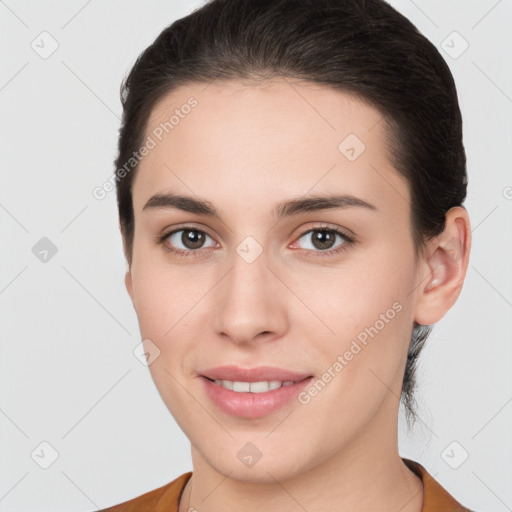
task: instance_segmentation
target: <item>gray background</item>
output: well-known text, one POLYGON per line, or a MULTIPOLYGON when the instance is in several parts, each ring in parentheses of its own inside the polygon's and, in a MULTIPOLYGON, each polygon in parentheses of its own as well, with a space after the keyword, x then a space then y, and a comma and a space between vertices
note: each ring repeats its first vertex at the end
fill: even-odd
MULTIPOLYGON (((0 142, 0 220, 2 243, 0 274, 0 511, 91 511, 132 498, 164 484, 192 468, 188 442, 159 397, 148 370, 132 352, 140 342, 137 320, 123 282, 126 265, 121 250, 114 191, 100 202, 91 193, 112 174, 120 116, 119 83, 137 56, 168 24, 202 4, 197 1, 24 1, 0 1, 0 142)), ((450 1, 394 0, 390 3, 405 15, 439 48, 455 75, 463 115, 470 184, 466 205, 472 219, 473 247, 466 283, 458 302, 435 329, 421 358, 418 395, 421 422, 408 433, 401 418, 400 453, 422 463, 438 481, 464 504, 478 511, 500 512, 512 509, 511 427, 512 421, 511 343, 512 283, 512 195, 511 150, 512 79, 511 0, 450 1)))

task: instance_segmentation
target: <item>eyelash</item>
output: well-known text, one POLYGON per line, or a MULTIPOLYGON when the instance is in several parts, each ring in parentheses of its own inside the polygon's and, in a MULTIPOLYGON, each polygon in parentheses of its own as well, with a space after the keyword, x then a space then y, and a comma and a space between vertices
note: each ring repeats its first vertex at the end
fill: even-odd
MULTIPOLYGON (((307 230, 298 236, 297 240, 309 233, 319 231, 332 233, 338 235, 343 239, 344 243, 336 249, 320 250, 305 250, 313 253, 313 257, 327 257, 331 255, 338 254, 345 250, 351 245, 355 243, 354 239, 343 232, 332 227, 322 225, 307 230)), ((181 228, 170 231, 161 236, 158 236, 155 241, 158 245, 162 245, 167 252, 172 253, 179 257, 197 257, 201 256, 205 249, 197 249, 185 250, 172 248, 165 242, 169 237, 174 234, 181 231, 193 231, 210 236, 207 232, 198 228, 191 226, 182 226, 181 228)))

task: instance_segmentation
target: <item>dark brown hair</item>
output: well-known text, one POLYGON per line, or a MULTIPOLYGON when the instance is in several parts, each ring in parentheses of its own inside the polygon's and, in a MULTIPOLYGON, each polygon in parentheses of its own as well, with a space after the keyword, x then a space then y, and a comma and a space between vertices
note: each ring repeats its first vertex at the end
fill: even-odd
MULTIPOLYGON (((424 249, 426 241, 444 231, 446 211, 465 201, 467 184, 465 151, 462 140, 462 122, 454 80, 448 66, 435 47, 412 23, 383 0, 211 0, 199 9, 169 25, 139 57, 120 88, 123 113, 116 163, 117 198, 125 255, 131 265, 134 230, 132 187, 138 161, 130 157, 143 145, 148 118, 155 104, 179 85, 225 80, 256 82, 275 77, 288 77, 325 85, 340 91, 354 94, 379 110, 386 124, 392 163, 399 173, 406 178, 410 188, 412 235, 418 255, 424 249)), ((408 424, 417 418, 414 405, 415 373, 417 358, 432 328, 414 323, 401 397, 406 410, 408 424)))

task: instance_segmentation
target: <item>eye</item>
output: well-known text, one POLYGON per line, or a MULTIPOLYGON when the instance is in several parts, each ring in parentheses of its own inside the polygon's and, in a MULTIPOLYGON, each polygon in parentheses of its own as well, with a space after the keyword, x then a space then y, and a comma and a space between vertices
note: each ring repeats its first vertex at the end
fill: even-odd
POLYGON ((317 227, 307 231, 300 236, 297 240, 304 239, 309 242, 304 249, 319 253, 314 256, 323 256, 340 252, 354 242, 354 240, 343 232, 331 227, 317 227), (337 238, 339 243, 335 246, 337 238))
MULTIPOLYGON (((183 227, 183 228, 171 231, 156 239, 157 243, 163 245, 166 250, 178 256, 201 256, 208 247, 215 247, 215 241, 203 230, 193 227, 183 227), (208 238, 212 243, 208 246, 203 246, 208 238)), ((328 226, 319 226, 304 232, 297 240, 294 245, 303 238, 309 242, 304 249, 311 253, 315 257, 320 257, 338 253, 344 250, 355 242, 353 239, 338 229, 328 226), (335 244, 338 238, 338 245, 335 244)))
POLYGON ((206 239, 209 239, 214 243, 210 246, 215 246, 215 242, 213 240, 205 231, 191 227, 186 227, 181 229, 175 230, 158 238, 157 242, 162 244, 169 252, 173 252, 180 256, 185 256, 201 254, 206 239))

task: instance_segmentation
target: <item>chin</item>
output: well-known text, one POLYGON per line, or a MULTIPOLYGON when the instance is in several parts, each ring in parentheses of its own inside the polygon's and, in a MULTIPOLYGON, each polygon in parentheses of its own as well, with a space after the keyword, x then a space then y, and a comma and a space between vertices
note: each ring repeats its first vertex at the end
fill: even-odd
POLYGON ((241 482, 254 483, 268 483, 275 484, 276 480, 281 482, 294 478, 314 468, 318 461, 306 459, 306 452, 300 447, 300 443, 295 443, 294 447, 290 447, 289 454, 284 450, 273 447, 262 448, 259 456, 255 449, 243 443, 235 443, 237 447, 229 446, 214 454, 202 454, 205 461, 219 473, 241 482), (251 460, 251 448, 253 451, 251 460))
POLYGON ((296 467, 292 468, 273 463, 266 464, 261 460, 251 468, 245 467, 235 467, 231 464, 219 465, 216 470, 234 480, 249 483, 264 483, 275 484, 276 480, 280 482, 285 481, 301 473, 301 469, 296 467))

